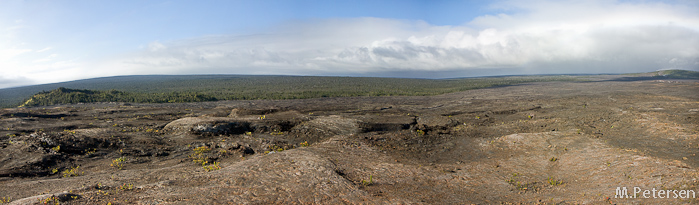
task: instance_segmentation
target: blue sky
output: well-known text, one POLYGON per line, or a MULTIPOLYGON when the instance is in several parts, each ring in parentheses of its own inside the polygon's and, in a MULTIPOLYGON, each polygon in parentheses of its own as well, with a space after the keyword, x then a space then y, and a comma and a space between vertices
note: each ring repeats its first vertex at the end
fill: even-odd
POLYGON ((632 1, 572 0, 550 1, 542 0, 520 1, 45 1, 0 1, 0 88, 117 75, 172 74, 262 74, 372 76, 434 78, 513 74, 600 73, 644 72, 671 68, 699 70, 699 5, 693 1, 632 1))

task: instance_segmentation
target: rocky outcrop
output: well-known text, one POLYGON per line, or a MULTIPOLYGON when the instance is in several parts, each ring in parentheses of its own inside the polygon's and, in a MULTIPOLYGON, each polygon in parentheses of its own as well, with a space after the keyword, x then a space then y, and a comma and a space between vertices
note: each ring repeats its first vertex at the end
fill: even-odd
POLYGON ((449 133, 451 127, 456 126, 458 122, 454 120, 449 117, 438 115, 427 115, 425 116, 421 116, 416 119, 417 125, 417 129, 427 132, 436 132, 440 134, 444 134, 449 133))

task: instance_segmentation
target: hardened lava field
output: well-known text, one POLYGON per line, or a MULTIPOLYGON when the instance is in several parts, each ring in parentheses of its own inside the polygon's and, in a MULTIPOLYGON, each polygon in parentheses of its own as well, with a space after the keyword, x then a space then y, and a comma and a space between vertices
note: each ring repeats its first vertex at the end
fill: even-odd
POLYGON ((234 204, 449 204, 538 203, 542 204, 657 203, 697 203, 696 199, 674 198, 667 199, 615 198, 616 187, 699 191, 699 80, 602 80, 581 82, 543 82, 472 90, 435 96, 405 97, 361 97, 156 104, 99 103, 27 108, 2 109, 0 115, 0 198, 3 202, 83 204, 193 204, 229 203, 234 204))

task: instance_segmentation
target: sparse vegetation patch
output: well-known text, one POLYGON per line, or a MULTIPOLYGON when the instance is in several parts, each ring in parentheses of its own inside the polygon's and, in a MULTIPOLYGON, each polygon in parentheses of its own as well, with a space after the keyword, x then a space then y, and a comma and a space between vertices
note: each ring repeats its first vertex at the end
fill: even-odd
MULTIPOLYGON (((375 96, 428 96, 468 90, 533 82, 560 81, 578 81, 582 79, 572 76, 525 76, 478 78, 448 79, 437 80, 423 79, 379 78, 359 77, 310 77, 288 76, 218 76, 214 78, 200 78, 164 80, 152 85, 150 81, 139 82, 142 86, 135 87, 124 85, 107 87, 91 85, 92 89, 74 89, 62 87, 48 91, 39 92, 30 97, 23 100, 19 107, 45 106, 50 105, 101 102, 169 103, 198 102, 224 100, 290 99, 301 99, 331 97, 375 96)), ((0 106, 8 107, 12 103, 6 102, 0 106)))
POLYGON ((64 178, 65 177, 79 176, 84 174, 84 172, 80 172, 79 170, 80 166, 76 166, 78 167, 72 167, 63 171, 62 173, 64 178))
POLYGON ((120 157, 111 161, 113 162, 109 165, 112 167, 119 169, 123 169, 124 163, 126 160, 126 158, 124 157, 120 157))
POLYGON ((373 179, 373 175, 370 175, 368 180, 362 180, 362 185, 367 186, 373 185, 374 183, 373 179))

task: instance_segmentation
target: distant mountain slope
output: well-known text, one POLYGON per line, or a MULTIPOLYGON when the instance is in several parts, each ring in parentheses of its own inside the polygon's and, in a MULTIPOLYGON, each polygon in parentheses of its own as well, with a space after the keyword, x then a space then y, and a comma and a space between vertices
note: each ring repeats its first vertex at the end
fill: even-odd
POLYGON ((61 104, 89 103, 96 102, 128 102, 151 103, 162 103, 185 102, 193 102, 214 101, 216 98, 204 95, 188 92, 153 93, 130 93, 114 90, 105 91, 93 90, 69 89, 61 87, 60 88, 46 92, 41 92, 34 95, 19 106, 22 107, 26 107, 41 106, 61 104))
MULTIPOLYGON (((34 95, 54 90, 60 87, 71 89, 83 89, 93 91, 104 91, 113 90, 127 92, 131 97, 126 101, 133 102, 167 102, 167 100, 152 98, 157 96, 173 99, 176 103, 188 95, 205 95, 207 99, 226 100, 265 99, 287 99, 333 97, 364 96, 426 95, 432 95, 466 90, 471 89, 538 81, 573 80, 578 78, 571 76, 517 76, 482 78, 442 79, 444 80, 358 77, 326 77, 304 76, 256 76, 234 75, 191 75, 187 76, 151 75, 147 76, 124 76, 97 78, 60 83, 5 89, 0 90, 2 98, 1 107, 17 107, 34 95)), ((45 102, 61 102, 61 99, 50 99, 45 102)), ((60 95, 50 95, 56 97, 60 95)))
MULTIPOLYGON (((140 76, 123 76, 96 78, 66 82, 4 89, 0 89, 0 107, 17 107, 36 94, 47 93, 61 87, 72 89, 96 91, 108 91, 113 90, 127 93, 131 98, 113 98, 120 101, 141 102, 165 102, 172 101, 177 102, 188 99, 199 101, 203 99, 210 100, 274 99, 288 99, 330 97, 361 96, 427 95, 433 95, 495 86, 510 85, 529 82, 554 81, 566 81, 581 80, 580 76, 557 75, 541 76, 517 76, 474 78, 446 79, 437 80, 429 79, 382 78, 360 77, 323 77, 301 76, 260 76, 238 75, 144 75, 140 76)), ((682 78, 699 79, 699 73, 693 71, 671 70, 646 73, 653 78, 682 78)), ((85 102, 102 102, 110 99, 98 99, 85 102)), ((47 100, 55 103, 61 100, 47 100)))
POLYGON ((53 90, 62 87, 76 89, 103 90, 135 91, 148 93, 159 92, 172 92, 187 89, 188 84, 181 82, 192 81, 203 81, 221 79, 250 78, 262 77, 264 76, 217 75, 142 75, 138 76, 122 76, 95 78, 57 83, 27 86, 12 88, 0 89, 0 107, 12 107, 17 106, 35 94, 40 92, 53 90))
POLYGON ((699 79, 699 72, 694 71, 680 70, 664 70, 660 71, 657 71, 657 75, 663 77, 668 78, 687 79, 699 79))

